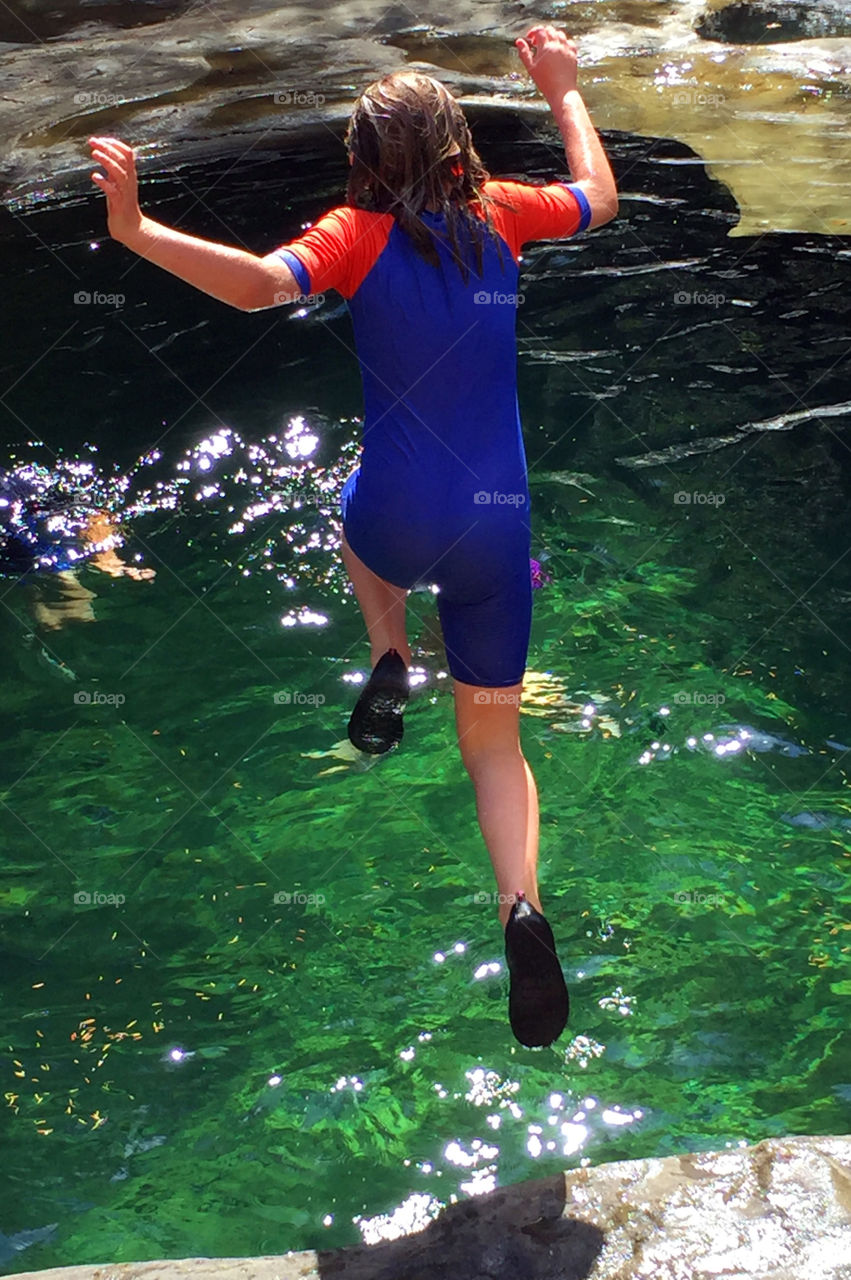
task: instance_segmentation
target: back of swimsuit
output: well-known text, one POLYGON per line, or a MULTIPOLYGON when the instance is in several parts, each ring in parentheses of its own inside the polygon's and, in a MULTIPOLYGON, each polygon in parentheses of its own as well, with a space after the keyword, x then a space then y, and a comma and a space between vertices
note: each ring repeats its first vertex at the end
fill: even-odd
MULTIPOLYGON (((520 247, 531 240, 568 237, 588 225, 590 209, 581 188, 559 181, 540 188, 520 183, 489 181, 483 191, 511 208, 492 207, 491 215, 499 240, 484 236, 481 275, 477 275, 471 245, 466 255, 471 274, 466 285, 445 236, 437 241, 440 269, 427 262, 392 217, 343 206, 330 211, 301 237, 278 251, 307 295, 335 288, 348 300, 364 391, 363 446, 360 465, 343 486, 342 507, 345 536, 357 556, 376 574, 400 587, 437 584, 439 609, 451 675, 466 684, 503 688, 523 680, 531 623, 530 526, 526 462, 517 400, 515 331, 520 247)), ((439 234, 446 231, 444 216, 423 211, 422 220, 439 234)))

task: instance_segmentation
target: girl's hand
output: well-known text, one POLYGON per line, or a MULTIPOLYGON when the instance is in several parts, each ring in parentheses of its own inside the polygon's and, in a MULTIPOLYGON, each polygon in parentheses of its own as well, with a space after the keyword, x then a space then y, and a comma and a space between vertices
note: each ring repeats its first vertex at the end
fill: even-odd
POLYGON ((564 32, 552 26, 535 26, 528 31, 525 38, 521 37, 514 41, 521 60, 543 96, 551 103, 562 98, 568 92, 577 89, 577 48, 564 32))
POLYGON ((90 137, 88 143, 92 150, 92 158, 107 172, 105 177, 96 172, 91 174, 92 181, 105 193, 107 200, 108 226, 109 234, 118 241, 126 243, 140 228, 142 216, 138 201, 138 191, 134 152, 132 148, 118 139, 106 137, 90 137))

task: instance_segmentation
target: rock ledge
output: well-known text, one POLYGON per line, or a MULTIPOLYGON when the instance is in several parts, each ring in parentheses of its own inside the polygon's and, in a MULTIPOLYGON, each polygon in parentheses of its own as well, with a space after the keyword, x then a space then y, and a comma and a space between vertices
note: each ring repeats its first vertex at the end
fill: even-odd
POLYGON ((650 1280, 817 1280, 847 1280, 851 1275, 851 1136, 770 1138, 752 1147, 608 1164, 521 1183, 448 1206, 426 1229, 405 1238, 340 1250, 248 1258, 190 1259, 78 1266, 26 1273, 30 1280, 280 1280, 442 1280, 650 1280))

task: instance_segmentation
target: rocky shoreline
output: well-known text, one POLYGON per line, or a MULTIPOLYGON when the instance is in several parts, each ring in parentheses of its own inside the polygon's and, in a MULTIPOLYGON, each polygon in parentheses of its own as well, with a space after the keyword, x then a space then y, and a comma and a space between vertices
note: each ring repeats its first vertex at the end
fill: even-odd
POLYGON ((28 0, 6 8, 0 29, 2 175, 4 204, 13 212, 92 195, 85 138, 93 132, 118 133, 138 147, 144 171, 173 171, 187 160, 217 154, 237 164, 249 153, 298 151, 300 137, 312 128, 339 132, 355 95, 370 79, 406 64, 439 75, 470 108, 487 104, 528 111, 533 125, 547 113, 512 49, 513 37, 537 20, 567 24, 580 48, 580 82, 598 128, 680 140, 690 146, 732 190, 743 214, 735 236, 782 229, 846 235, 851 227, 851 164, 844 141, 851 113, 851 37, 843 8, 826 0, 807 6, 740 4, 694 0, 600 0, 564 8, 557 4, 424 0, 415 10, 368 0, 330 0, 317 4, 227 0, 146 0, 141 4, 49 4, 28 0), (763 43, 734 43, 761 30, 763 43))
POLYGON ((328 1280, 332 1276, 348 1280, 540 1280, 706 1280, 722 1276, 744 1280, 846 1280, 851 1252, 851 1136, 771 1138, 751 1147, 606 1164, 518 1184, 451 1204, 423 1230, 376 1244, 324 1252, 311 1251, 252 1258, 198 1258, 77 1266, 25 1273, 32 1280, 328 1280))

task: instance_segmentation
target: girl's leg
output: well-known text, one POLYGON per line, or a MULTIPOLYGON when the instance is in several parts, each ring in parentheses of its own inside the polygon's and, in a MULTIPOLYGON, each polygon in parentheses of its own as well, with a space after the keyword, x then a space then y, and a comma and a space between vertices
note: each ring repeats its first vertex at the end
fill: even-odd
POLYGON ((492 863, 498 887, 500 921, 505 927, 516 892, 523 891, 533 907, 541 911, 537 882, 539 823, 537 788, 531 770, 522 752, 519 737, 519 714, 522 683, 506 688, 485 688, 464 684, 456 680, 454 684, 456 723, 460 750, 465 767, 474 785, 478 820, 492 863))
POLYGON ((355 554, 342 534, 342 552, 344 563, 352 583, 368 631, 371 647, 371 665, 375 666, 388 649, 395 648, 406 665, 410 666, 411 656, 406 631, 406 603, 408 591, 385 581, 372 572, 355 554))

